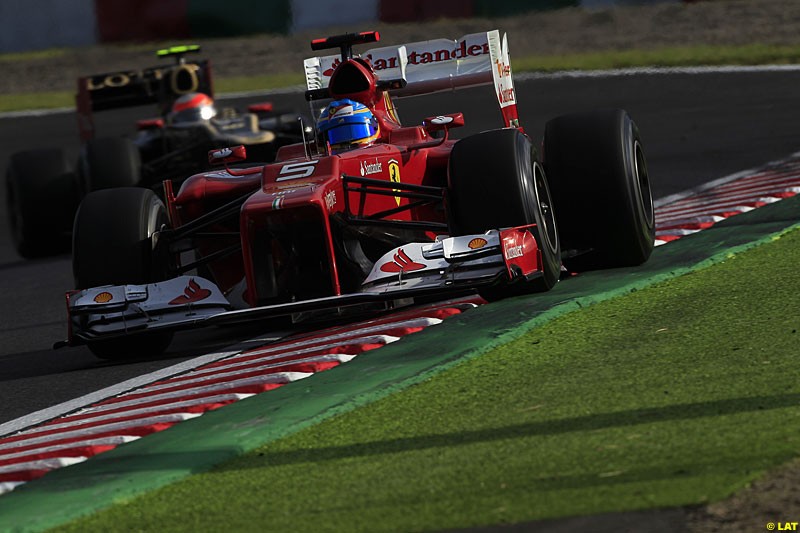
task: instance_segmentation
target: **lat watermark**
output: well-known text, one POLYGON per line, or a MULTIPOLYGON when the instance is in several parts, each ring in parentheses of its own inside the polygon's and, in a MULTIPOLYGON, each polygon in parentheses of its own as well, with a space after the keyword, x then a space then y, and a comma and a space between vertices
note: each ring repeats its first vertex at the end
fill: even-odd
POLYGON ((766 529, 769 531, 798 531, 798 522, 768 522, 766 525, 766 529))

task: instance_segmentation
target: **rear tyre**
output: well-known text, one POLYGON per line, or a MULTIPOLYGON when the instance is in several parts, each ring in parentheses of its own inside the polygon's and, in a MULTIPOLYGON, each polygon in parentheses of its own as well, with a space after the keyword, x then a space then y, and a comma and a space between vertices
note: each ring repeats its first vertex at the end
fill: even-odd
POLYGON ((544 143, 544 163, 549 177, 554 200, 559 207, 559 230, 566 255, 564 262, 568 270, 577 271, 639 265, 648 259, 653 249, 655 232, 654 210, 648 172, 638 128, 626 112, 618 109, 611 109, 565 115, 552 120, 546 124, 544 143))
POLYGON ((80 167, 86 191, 92 191, 113 188, 139 186, 141 179, 142 166, 140 152, 136 146, 130 139, 110 137, 94 139, 87 142, 83 149, 80 167))
POLYGON ((531 231, 541 252, 543 264, 543 275, 532 280, 497 286, 481 291, 482 297, 491 300, 518 294, 546 291, 554 286, 560 275, 560 241, 547 179, 529 138, 515 128, 489 131, 465 138, 454 145, 449 162, 449 210, 451 230, 454 235, 482 233, 488 230, 535 224, 531 231))
POLYGON ((6 175, 6 203, 9 226, 13 243, 18 253, 24 258, 34 258, 66 253, 70 251, 72 222, 80 198, 75 177, 61 149, 39 149, 15 153, 11 156, 6 175))
MULTIPOLYGON (((167 261, 156 253, 153 235, 169 223, 164 205, 151 190, 140 188, 120 188, 93 192, 86 196, 79 208, 75 220, 73 236, 73 271, 76 287, 82 289, 104 285, 141 284, 163 281, 168 275, 167 261)), ((106 359, 126 359, 136 357, 148 357, 160 354, 167 348, 172 338, 172 332, 143 333, 122 338, 88 342, 89 349, 97 356, 106 359)))

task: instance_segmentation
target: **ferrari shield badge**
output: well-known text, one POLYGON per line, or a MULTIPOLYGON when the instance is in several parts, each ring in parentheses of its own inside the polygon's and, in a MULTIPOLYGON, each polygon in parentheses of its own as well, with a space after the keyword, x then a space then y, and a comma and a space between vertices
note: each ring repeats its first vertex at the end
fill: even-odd
MULTIPOLYGON (((397 160, 391 158, 388 163, 389 176, 390 180, 394 183, 400 183, 400 168, 397 160)), ((395 195, 395 200, 399 208, 401 201, 401 197, 395 195)), ((394 192, 399 192, 399 189, 393 189, 394 192)))

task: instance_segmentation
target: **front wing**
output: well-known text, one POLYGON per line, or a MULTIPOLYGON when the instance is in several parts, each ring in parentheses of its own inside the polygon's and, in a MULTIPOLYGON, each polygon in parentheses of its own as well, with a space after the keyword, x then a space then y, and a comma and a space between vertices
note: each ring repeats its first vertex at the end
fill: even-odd
POLYGON ((69 339, 62 345, 77 345, 96 340, 162 330, 175 330, 230 323, 238 323, 279 316, 291 316, 295 319, 328 311, 328 317, 377 304, 386 309, 410 303, 416 298, 533 278, 542 274, 540 252, 527 226, 502 230, 492 230, 484 234, 442 238, 432 243, 409 243, 387 253, 378 261, 358 292, 354 293, 253 308, 237 309, 221 292, 213 282, 198 276, 181 276, 162 282, 140 285, 107 286, 69 292, 67 296, 69 339))

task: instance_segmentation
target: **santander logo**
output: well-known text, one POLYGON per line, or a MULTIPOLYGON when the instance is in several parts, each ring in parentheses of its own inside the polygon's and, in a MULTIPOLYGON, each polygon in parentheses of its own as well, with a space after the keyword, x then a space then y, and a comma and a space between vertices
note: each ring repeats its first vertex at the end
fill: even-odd
POLYGON ((392 262, 388 262, 382 265, 379 269, 383 272, 391 273, 408 272, 424 269, 426 265, 415 262, 406 254, 402 248, 394 255, 392 262))
MULTIPOLYGON (((454 46, 437 48, 431 45, 412 48, 407 45, 407 57, 409 65, 427 64, 467 58, 490 54, 488 42, 474 41, 471 45, 465 40, 461 40, 454 46)), ((390 52, 381 51, 380 55, 369 51, 361 57, 369 62, 376 73, 382 70, 398 68, 399 64, 396 52, 393 48, 390 52)), ((335 58, 329 67, 323 70, 323 76, 330 77, 341 63, 341 59, 335 58)), ((428 43, 414 43, 418 45, 423 45, 428 43)))
POLYGON ((361 176, 376 174, 382 172, 382 163, 377 160, 377 157, 374 163, 369 163, 365 161, 361 161, 360 166, 360 170, 361 176))

